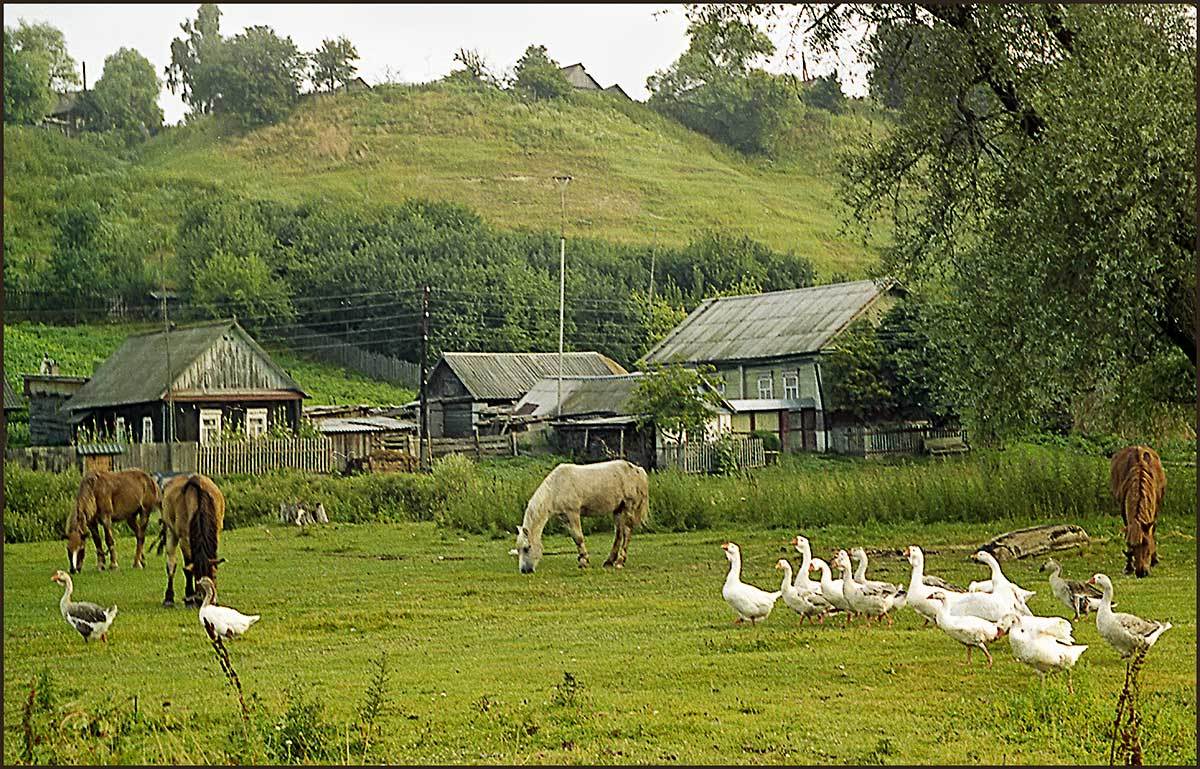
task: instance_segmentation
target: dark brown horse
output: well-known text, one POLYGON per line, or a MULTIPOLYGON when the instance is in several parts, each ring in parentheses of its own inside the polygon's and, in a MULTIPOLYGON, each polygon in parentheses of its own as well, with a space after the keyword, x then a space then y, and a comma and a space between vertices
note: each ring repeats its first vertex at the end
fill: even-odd
POLYGON ((1125 573, 1135 573, 1138 578, 1148 576, 1150 567, 1158 563, 1155 538, 1156 521, 1165 495, 1166 477, 1160 458, 1154 450, 1146 446, 1129 446, 1117 452, 1111 460, 1110 475, 1111 490, 1123 513, 1125 539, 1127 544, 1125 573))
POLYGON ((164 487, 161 506, 163 527, 159 537, 157 552, 161 554, 165 545, 167 552, 167 584, 163 607, 174 607, 173 581, 176 568, 176 546, 181 548, 184 556, 185 586, 185 606, 199 605, 195 590, 195 581, 206 576, 216 581, 216 566, 223 560, 218 558, 219 535, 223 527, 225 501, 222 491, 206 476, 198 473, 173 477, 164 487))
POLYGON ((159 503, 159 489, 153 478, 141 469, 131 469, 117 472, 98 471, 90 472, 83 477, 77 496, 74 510, 68 519, 66 527, 69 568, 72 574, 81 571, 86 553, 85 538, 89 530, 96 547, 99 569, 105 569, 105 551, 100 541, 99 526, 104 527, 110 568, 117 569, 118 565, 112 530, 113 521, 128 521, 136 536, 136 550, 133 563, 134 568, 144 568, 144 540, 151 512, 159 503))

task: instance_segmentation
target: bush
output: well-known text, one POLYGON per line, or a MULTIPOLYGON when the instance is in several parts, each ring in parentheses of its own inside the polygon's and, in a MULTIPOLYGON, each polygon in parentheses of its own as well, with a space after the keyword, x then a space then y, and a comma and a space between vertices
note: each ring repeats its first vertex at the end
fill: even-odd
POLYGON ((15 463, 6 461, 4 471, 4 498, 3 531, 4 541, 13 543, 56 540, 64 537, 66 519, 73 509, 81 478, 78 472, 56 473, 29 470, 15 463))
POLYGON ((765 430, 757 430, 752 432, 752 437, 762 440, 765 451, 778 451, 781 447, 781 441, 777 432, 765 430))

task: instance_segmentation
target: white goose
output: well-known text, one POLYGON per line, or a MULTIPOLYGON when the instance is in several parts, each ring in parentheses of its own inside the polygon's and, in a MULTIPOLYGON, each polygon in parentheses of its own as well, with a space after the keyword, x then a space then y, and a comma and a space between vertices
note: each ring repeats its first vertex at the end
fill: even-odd
POLYGON ((781 593, 784 603, 801 617, 801 623, 805 617, 823 617, 824 609, 813 604, 805 594, 795 587, 793 583, 792 568, 789 561, 785 559, 778 559, 776 567, 784 572, 781 588, 781 593))
POLYGON ((1073 692, 1070 675, 1070 670, 1088 647, 1087 645, 1076 645, 1050 635, 1043 634, 1026 626, 1029 618, 1011 614, 1001 626, 1007 625, 1010 646, 1016 659, 1037 671, 1043 680, 1047 673, 1059 670, 1066 670, 1068 675, 1068 690, 1073 692))
POLYGON ((951 614, 948 608, 945 595, 939 591, 929 596, 929 600, 933 601, 939 605, 936 621, 938 628, 952 638, 965 646, 967 650, 967 659, 966 664, 970 665, 972 648, 980 648, 985 654, 990 668, 994 662, 985 644, 998 640, 1006 632, 995 623, 976 616, 951 614))
POLYGON ((792 544, 801 556, 801 562, 793 584, 803 597, 811 604, 822 609, 819 621, 823 623, 825 614, 840 611, 822 595, 820 584, 812 582, 809 576, 812 559, 809 541, 804 537, 799 535, 792 540, 792 544))
POLYGON ((212 579, 206 576, 197 581, 197 590, 204 595, 199 613, 199 621, 211 638, 233 638, 241 635, 260 619, 260 615, 245 615, 229 607, 215 605, 216 590, 212 579))
POLYGON ((902 586, 883 581, 869 580, 865 577, 868 561, 865 549, 860 546, 852 549, 851 554, 855 560, 856 566, 853 576, 854 581, 860 585, 880 590, 894 595, 893 608, 899 609, 904 607, 907 601, 906 589, 902 586))
POLYGON ((821 594, 825 600, 839 610, 845 613, 846 627, 854 615, 844 594, 843 579, 832 580, 829 564, 819 558, 812 558, 809 569, 817 569, 821 573, 819 582, 821 594))
POLYGON ((65 571, 57 570, 52 577, 52 581, 62 584, 65 590, 60 602, 60 608, 63 619, 81 635, 86 644, 92 637, 97 637, 106 643, 108 630, 118 612, 116 605, 106 609, 96 604, 88 602, 71 602, 73 587, 72 578, 65 571))
POLYGON ((852 610, 865 615, 869 624, 873 618, 882 617, 886 618, 889 625, 895 624, 888 613, 892 608, 896 599, 896 593, 866 585, 861 585, 851 577, 850 557, 845 550, 839 550, 835 557, 835 562, 841 571, 844 595, 852 610))
POLYGON ((979 550, 972 558, 992 567, 992 592, 973 591, 950 599, 947 607, 952 614, 976 616, 994 623, 1009 614, 1031 615, 1032 614, 1015 592, 1012 584, 1004 577, 995 560, 990 554, 979 550))
POLYGON ((924 555, 920 547, 911 545, 905 549, 904 553, 912 567, 907 593, 907 604, 923 617, 926 625, 936 621, 939 604, 928 599, 934 592, 941 592, 949 602, 966 593, 953 589, 940 578, 923 575, 924 563, 924 555))
POLYGON ((1061 575, 1061 566, 1055 559, 1048 559, 1039 571, 1049 572, 1049 582, 1053 595, 1064 605, 1074 613, 1073 620, 1078 620, 1080 616, 1099 610, 1102 598, 1102 592, 1093 585, 1075 580, 1064 579, 1061 575))
POLYGON ((769 616, 777 599, 782 595, 781 591, 769 592, 744 583, 740 580, 741 562, 740 548, 734 543, 728 542, 722 545, 730 562, 730 569, 722 590, 722 596, 738 615, 733 624, 739 624, 748 619, 753 626, 758 620, 764 620, 769 616))
POLYGON ((1099 586, 1102 591, 1101 605, 1097 613, 1097 631, 1124 659, 1141 647, 1150 648, 1161 635, 1172 627, 1172 623, 1146 620, 1128 613, 1116 613, 1111 610, 1113 593, 1113 588, 1110 578, 1103 574, 1095 574, 1088 583, 1099 586))

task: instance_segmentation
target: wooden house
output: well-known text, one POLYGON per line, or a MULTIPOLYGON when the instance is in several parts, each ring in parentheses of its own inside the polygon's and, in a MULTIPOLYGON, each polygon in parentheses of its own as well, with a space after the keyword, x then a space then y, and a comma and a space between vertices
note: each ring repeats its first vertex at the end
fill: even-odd
POLYGON ((223 429, 241 430, 252 437, 264 435, 278 426, 294 431, 299 425, 303 400, 307 396, 297 383, 265 352, 235 320, 222 320, 165 331, 155 331, 131 336, 96 371, 65 405, 76 432, 84 426, 101 435, 121 436, 131 442, 163 442, 168 432, 167 403, 174 403, 174 440, 207 444, 217 441, 223 429))
MULTIPOLYGON (((68 376, 49 374, 22 374, 24 394, 29 404, 30 446, 64 446, 71 443, 72 433, 70 413, 64 406, 88 381, 88 377, 68 376)), ((57 365, 43 367, 49 370, 57 370, 57 365)))
POLYGON ((633 101, 617 83, 606 88, 601 86, 586 70, 582 63, 577 63, 559 68, 566 80, 576 89, 607 93, 631 101, 633 101))
MULTIPOLYGON (((3 388, 3 409, 6 420, 12 413, 26 409, 26 404, 11 386, 6 378, 4 378, 3 388)), ((3 378, 3 373, 0 371, 0 378, 3 378)))
MULTIPOLYGON (((473 435, 481 420, 505 413, 543 377, 558 375, 559 357, 557 353, 448 352, 443 355, 428 377, 429 430, 431 437, 465 437, 473 435)), ((564 376, 596 376, 628 373, 621 365, 597 352, 569 352, 562 355, 564 376)))
POLYGON ((790 290, 708 299, 700 304, 673 330, 642 358, 647 363, 709 364, 716 369, 715 385, 735 410, 733 429, 736 434, 767 430, 778 435, 782 451, 830 451, 830 432, 844 419, 822 371, 822 362, 839 336, 855 322, 864 318, 876 323, 901 295, 893 284, 864 280, 790 290))

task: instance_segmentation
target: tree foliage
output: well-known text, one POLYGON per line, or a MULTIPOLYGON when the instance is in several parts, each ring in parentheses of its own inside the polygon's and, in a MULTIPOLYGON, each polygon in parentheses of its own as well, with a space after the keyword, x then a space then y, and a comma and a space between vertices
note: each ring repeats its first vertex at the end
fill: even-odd
POLYGON ((452 70, 445 79, 454 82, 462 82, 498 88, 501 84, 501 80, 495 73, 483 54, 477 50, 460 48, 456 52, 453 57, 454 62, 461 65, 461 69, 452 70))
POLYGON ((843 112, 846 107, 846 98, 835 70, 830 74, 816 78, 802 89, 801 94, 802 101, 809 106, 825 110, 837 114, 843 112))
POLYGON ((689 47, 671 67, 648 78, 647 87, 651 94, 648 105, 693 129, 744 153, 762 153, 771 151, 777 133, 785 121, 788 108, 794 103, 796 85, 791 77, 772 75, 755 66, 774 52, 774 46, 766 35, 751 25, 732 19, 711 18, 689 24, 689 47))
POLYGON ((220 34, 220 10, 216 4, 200 4, 196 19, 183 22, 181 27, 186 36, 173 39, 171 43, 171 64, 165 68, 166 83, 172 93, 179 93, 195 115, 209 114, 213 111, 220 93, 219 80, 219 65, 223 40, 220 34))
POLYGON ((155 133, 162 127, 163 112, 157 101, 161 83, 151 62, 134 49, 123 48, 106 58, 103 74, 97 81, 91 96, 97 113, 92 126, 98 130, 114 129, 140 137, 155 133))
POLYGON ((21 20, 16 29, 11 31, 14 50, 35 54, 44 59, 47 68, 45 85, 54 93, 65 93, 69 88, 80 84, 80 78, 75 60, 67 52, 64 35, 59 29, 47 23, 31 23, 21 20))
POLYGON ((706 426, 713 416, 713 409, 721 403, 720 397, 707 379, 716 371, 710 367, 688 368, 678 364, 652 364, 639 380, 631 396, 630 409, 639 415, 639 426, 653 424, 670 438, 702 439, 706 432, 706 426))
POLYGON ((559 64, 548 57, 545 45, 530 45, 516 64, 512 81, 512 86, 515 91, 524 97, 537 100, 560 99, 571 95, 573 88, 562 73, 559 64))
POLYGON ((4 122, 8 124, 37 124, 50 109, 53 96, 48 85, 50 66, 48 58, 35 51, 30 51, 17 48, 14 42, 13 30, 5 26, 4 35, 3 68, 4 72, 4 122))
POLYGON ((270 27, 258 25, 248 27, 241 33, 224 42, 219 56, 218 77, 220 96, 215 109, 221 113, 234 115, 248 125, 254 125, 275 122, 286 114, 297 100, 303 75, 304 57, 289 37, 280 38, 270 27))
POLYGON ((984 432, 1002 436, 1060 416, 1079 397, 1099 390, 1127 369, 1175 347, 1195 363, 1195 20, 1183 6, 924 4, 798 8, 705 6, 692 13, 798 21, 814 45, 831 49, 851 24, 872 28, 860 53, 870 64, 889 64, 900 99, 889 134, 855 148, 842 160, 847 182, 842 193, 855 223, 890 222, 894 244, 885 254, 885 268, 931 300, 930 336, 955 357, 952 386, 984 432), (908 36, 916 45, 897 46, 908 36))
POLYGON ((316 87, 332 92, 340 85, 344 85, 354 78, 357 68, 354 62, 358 60, 359 56, 353 44, 345 37, 334 39, 325 39, 319 48, 310 55, 311 79, 316 87))

